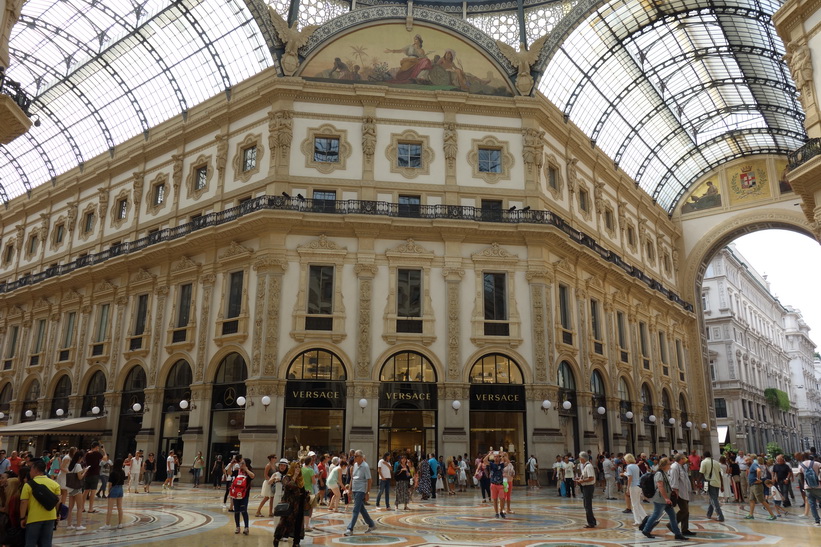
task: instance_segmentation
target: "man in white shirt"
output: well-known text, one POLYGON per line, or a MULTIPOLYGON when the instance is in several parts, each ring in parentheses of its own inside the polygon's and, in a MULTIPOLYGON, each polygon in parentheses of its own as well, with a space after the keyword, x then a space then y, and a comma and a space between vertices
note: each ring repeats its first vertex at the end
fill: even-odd
POLYGON ((615 494, 616 492, 616 483, 615 466, 612 459, 612 455, 606 452, 605 457, 602 463, 602 467, 606 485, 605 490, 605 496, 607 500, 613 500, 617 499, 615 494))
POLYGON ((131 488, 134 487, 134 493, 138 493, 137 491, 139 484, 139 479, 143 463, 142 452, 140 449, 133 458, 128 479, 129 481, 128 491, 130 492, 131 488))
POLYGON ((724 522, 724 516, 719 503, 719 491, 723 492, 723 486, 721 478, 721 471, 720 464, 711 457, 710 451, 704 451, 700 469, 700 472, 708 486, 708 492, 710 500, 710 505, 707 510, 706 515, 708 519, 712 517, 714 509, 719 522, 724 522))
POLYGON ((530 488, 535 489, 537 481, 536 480, 536 475, 538 467, 535 457, 531 455, 527 462, 527 483, 530 488))
POLYGON ((379 491, 376 500, 376 507, 380 507, 380 501, 384 491, 385 496, 385 502, 386 510, 391 511, 390 498, 390 487, 392 474, 389 459, 390 454, 386 452, 377 464, 379 483, 379 491))
POLYGON ((749 467, 746 461, 745 452, 740 450, 737 455, 736 459, 736 463, 738 464, 740 472, 740 483, 742 495, 743 499, 748 499, 748 491, 749 487, 748 482, 748 471, 749 467))
POLYGON ((563 475, 566 487, 566 497, 576 497, 575 484, 575 464, 569 459, 569 455, 565 455, 563 462, 563 475))
POLYGON ((595 528, 597 524, 593 511, 592 502, 595 490, 596 474, 595 468, 589 460, 587 452, 582 451, 579 455, 581 469, 580 472, 580 478, 576 480, 581 488, 587 523, 584 528, 595 528))
POLYGON ((678 506, 678 511, 676 517, 682 535, 687 536, 692 536, 696 533, 689 531, 689 506, 691 487, 691 483, 687 467, 688 463, 688 459, 687 455, 683 453, 679 453, 674 458, 674 462, 671 466, 669 477, 670 487, 678 499, 673 504, 678 506))
POLYGON ((168 456, 166 460, 166 468, 167 476, 165 481, 163 485, 163 491, 167 488, 173 488, 173 482, 175 474, 175 468, 176 466, 175 461, 174 450, 170 450, 168 456))

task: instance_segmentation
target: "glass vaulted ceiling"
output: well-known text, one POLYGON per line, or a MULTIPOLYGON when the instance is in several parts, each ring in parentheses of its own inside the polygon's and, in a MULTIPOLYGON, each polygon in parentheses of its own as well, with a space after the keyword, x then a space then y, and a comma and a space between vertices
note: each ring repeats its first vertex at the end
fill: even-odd
POLYGON ((757 153, 784 153, 801 145, 805 137, 803 115, 792 80, 782 59, 785 50, 770 20, 780 2, 767 0, 658 0, 654 2, 615 0, 602 5, 577 25, 551 59, 541 81, 540 90, 602 150, 663 207, 670 212, 697 178, 729 159, 757 153))
POLYGON ((231 0, 179 0, 27 0, 10 37, 10 65, 7 74, 35 98, 30 111, 41 121, 39 128, 33 126, 27 134, 0 148, 0 183, 6 194, 2 199, 10 199, 102 153, 113 150, 115 146, 200 103, 272 65, 272 56, 244 1, 231 0))

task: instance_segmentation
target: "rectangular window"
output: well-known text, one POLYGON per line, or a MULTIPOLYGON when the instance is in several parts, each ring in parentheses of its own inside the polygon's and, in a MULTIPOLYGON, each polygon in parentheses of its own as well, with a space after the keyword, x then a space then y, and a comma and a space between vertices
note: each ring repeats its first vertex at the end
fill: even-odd
POLYGON ((606 208, 604 214, 605 226, 607 230, 614 230, 614 219, 613 212, 610 208, 606 208))
POLYGON ((647 357, 649 356, 648 340, 647 335, 647 325, 643 322, 639 322, 640 344, 640 348, 642 356, 647 357))
POLYGON ((728 417, 727 412, 726 400, 722 398, 717 398, 714 400, 715 404, 715 410, 717 418, 724 418, 728 417))
POLYGON ((155 206, 160 205, 164 203, 166 190, 166 186, 163 182, 162 184, 158 184, 154 186, 153 197, 153 203, 155 206))
POLYGON ((580 210, 585 212, 589 212, 589 195, 587 190, 581 189, 579 191, 579 206, 580 210))
POLYGON ((98 314, 98 319, 96 332, 95 343, 101 343, 105 341, 107 336, 109 323, 109 314, 110 304, 104 304, 100 306, 98 314))
MULTIPOLYGON (((507 321, 506 282, 506 273, 492 273, 484 272, 483 277, 484 309, 484 319, 487 321, 507 321)), ((491 336, 505 336, 509 335, 509 325, 506 323, 485 323, 484 328, 484 334, 491 336)))
POLYGON ((503 205, 501 200, 485 200, 484 198, 481 202, 481 207, 482 219, 486 221, 497 221, 502 219, 502 209, 503 205))
POLYGON ((4 259, 4 263, 9 263, 13 260, 14 254, 14 249, 13 245, 7 245, 5 251, 4 259))
POLYGON ((58 244, 62 243, 64 238, 65 229, 65 225, 61 223, 62 224, 58 224, 56 228, 55 241, 58 244))
POLYGON ((201 166, 196 169, 195 174, 195 184, 194 186, 195 190, 201 190, 205 188, 207 183, 207 166, 201 166))
POLYGON ((336 191, 313 190, 313 205, 315 209, 324 212, 335 212, 336 208, 336 191))
POLYGON ((126 219, 128 203, 126 199, 123 199, 118 202, 117 215, 117 220, 122 220, 126 219))
POLYGON ((478 148, 478 172, 495 173, 501 173, 502 169, 501 160, 502 162, 501 149, 485 148, 478 148))
POLYGON ((145 294, 138 296, 134 329, 134 336, 139 336, 145 333, 147 316, 148 294, 145 294))
POLYGON ((421 201, 420 196, 403 195, 399 195, 398 200, 399 215, 405 217, 418 217, 420 214, 420 209, 421 201))
POLYGON ((667 348, 666 339, 666 335, 663 331, 659 331, 658 335, 659 345, 659 350, 661 362, 666 365, 668 362, 667 348))
POLYGON ((558 188, 558 169, 552 165, 548 167, 548 182, 549 186, 555 190, 559 189, 558 188))
POLYGON ((339 138, 333 137, 314 137, 314 162, 335 163, 339 163, 339 138))
POLYGON ((227 308, 225 318, 231 318, 237 317, 241 314, 244 272, 242 271, 230 273, 229 284, 229 291, 227 308))
POLYGON ((397 154, 397 165, 401 168, 422 168, 422 163, 421 157, 422 155, 422 145, 419 143, 398 143, 397 154))
POLYGON ((32 353, 37 354, 42 353, 43 347, 45 341, 46 323, 45 319, 38 320, 35 335, 34 344, 32 349, 32 353))
POLYGON ((242 167, 244 172, 250 171, 256 168, 257 158, 257 147, 253 146, 248 148, 243 149, 243 162, 242 167))
POLYGON ((36 253, 39 241, 39 238, 35 235, 30 238, 29 245, 29 254, 33 254, 36 253))
POLYGON ((181 328, 186 327, 189 323, 192 292, 192 284, 188 283, 180 286, 178 315, 177 320, 177 328, 181 328))
POLYGON ((564 330, 573 330, 570 298, 568 286, 563 285, 559 285, 560 324, 564 330))
POLYGON ((747 401, 746 401, 742 399, 741 403, 743 415, 744 418, 748 418, 747 405, 747 401))
POLYGON ((328 315, 333 313, 334 275, 334 266, 311 266, 309 272, 308 314, 321 314, 328 315))
POLYGON ((75 325, 76 317, 76 312, 69 312, 66 317, 66 321, 65 328, 63 334, 63 341, 62 348, 68 348, 72 347, 73 341, 73 337, 75 325))
POLYGON ((19 325, 14 325, 10 327, 7 340, 6 355, 6 359, 13 359, 16 354, 16 350, 17 342, 19 331, 19 325))
POLYGON ((594 340, 602 340, 602 333, 600 311, 600 305, 598 301, 592 298, 590 302, 591 322, 591 328, 594 340))
POLYGON ((416 269, 399 269, 397 272, 397 315, 400 317, 410 317, 417 318, 421 317, 421 294, 422 270, 416 269))
POLYGON ((93 212, 87 212, 84 218, 84 233, 90 233, 93 229, 94 224, 95 216, 93 212))
POLYGON ((625 322, 625 317, 623 312, 617 311, 616 317, 617 321, 618 340, 618 344, 620 348, 626 349, 627 347, 626 327, 625 322))
POLYGON ((628 225, 627 230, 627 240, 629 245, 631 246, 635 246, 635 231, 633 227, 628 225))

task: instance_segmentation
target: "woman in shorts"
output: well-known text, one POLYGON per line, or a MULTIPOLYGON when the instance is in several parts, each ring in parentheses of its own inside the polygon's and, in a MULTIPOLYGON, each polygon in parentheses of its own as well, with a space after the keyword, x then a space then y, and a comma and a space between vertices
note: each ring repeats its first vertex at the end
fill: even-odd
POLYGON ((126 475, 123 466, 123 460, 118 458, 114 462, 109 477, 110 490, 108 496, 108 507, 106 516, 105 525, 100 528, 100 530, 119 529, 123 528, 123 514, 122 505, 123 491, 126 475), (111 519, 115 504, 118 512, 118 522, 116 526, 111 524, 111 519))

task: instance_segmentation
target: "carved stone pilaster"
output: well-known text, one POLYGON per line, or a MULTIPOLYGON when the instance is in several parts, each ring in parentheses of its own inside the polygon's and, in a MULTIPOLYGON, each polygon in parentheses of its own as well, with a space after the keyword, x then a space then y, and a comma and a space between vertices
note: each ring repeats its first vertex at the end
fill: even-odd
POLYGON ((163 337, 163 320, 165 305, 169 290, 167 286, 161 286, 156 289, 157 297, 157 310, 155 319, 154 330, 152 337, 151 357, 149 362, 147 384, 150 386, 156 385, 157 370, 159 367, 159 352, 160 342, 163 337))
POLYGON ((459 379, 461 366, 460 338, 461 334, 460 323, 460 295, 459 291, 461 279, 465 272, 463 269, 455 268, 445 268, 442 272, 446 280, 448 347, 447 361, 448 375, 448 379, 454 381, 459 379))
POLYGON ((92 308, 90 305, 84 305, 80 307, 81 317, 81 325, 78 338, 76 342, 77 354, 76 363, 74 372, 73 385, 75 386, 79 385, 80 375, 82 367, 80 364, 84 361, 87 342, 87 334, 92 308))
POLYGON ((210 307, 213 289, 216 278, 214 274, 210 273, 202 276, 200 281, 203 287, 203 291, 200 322, 200 326, 198 330, 198 335, 197 350, 194 377, 194 382, 202 382, 204 373, 204 366, 207 343, 210 326, 210 307))
POLYGON ((355 266, 354 270, 358 277, 359 287, 359 310, 357 336, 356 377, 362 379, 369 377, 371 368, 370 355, 371 349, 372 303, 371 299, 373 278, 377 272, 377 267, 372 264, 364 264, 360 263, 355 266))
MULTIPOLYGON (((278 351, 279 317, 283 271, 288 267, 287 259, 270 256, 266 256, 256 260, 253 266, 264 283, 264 294, 268 295, 263 304, 259 301, 260 308, 257 313, 257 319, 264 317, 264 324, 259 327, 259 334, 264 333, 264 342, 260 340, 261 348, 260 358, 263 365, 263 375, 272 376, 276 374, 276 362, 278 351)), ((258 345, 255 350, 259 349, 258 345)))
POLYGON ((260 272, 257 277, 256 299, 254 317, 253 336, 251 360, 251 376, 254 377, 258 376, 262 357, 261 353, 263 332, 264 312, 268 298, 266 298, 266 294, 268 275, 260 272))
POLYGON ((546 322, 547 310, 545 306, 545 286, 543 282, 540 283, 541 278, 536 278, 530 283, 531 295, 532 319, 532 331, 534 347, 534 355, 535 377, 536 382, 547 382, 547 337, 546 322))
POLYGON ((109 366, 110 373, 109 378, 115 378, 117 366, 122 346, 122 335, 125 309, 128 299, 126 296, 122 295, 117 297, 115 301, 116 305, 116 322, 114 336, 112 340, 111 355, 109 366))

